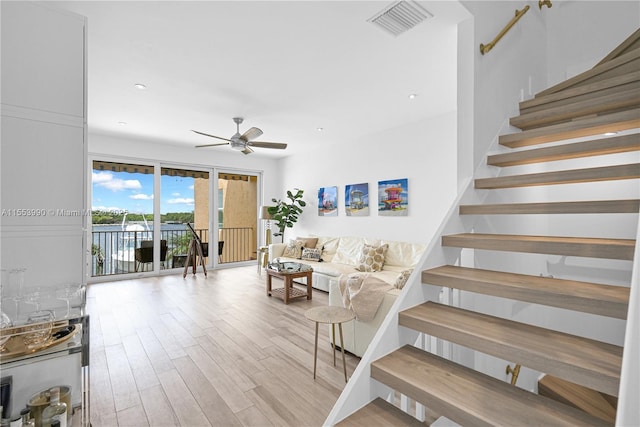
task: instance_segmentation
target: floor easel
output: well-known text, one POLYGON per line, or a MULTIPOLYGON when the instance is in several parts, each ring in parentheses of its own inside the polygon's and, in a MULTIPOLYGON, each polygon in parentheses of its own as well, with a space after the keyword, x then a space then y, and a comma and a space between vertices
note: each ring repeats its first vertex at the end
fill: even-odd
POLYGON ((205 257, 203 256, 201 240, 195 231, 188 222, 187 225, 192 233, 193 237, 190 241, 187 255, 187 259, 184 267, 183 278, 185 278, 187 274, 190 263, 192 266, 192 270, 194 275, 196 274, 197 266, 197 259, 199 256, 205 277, 207 277, 207 272, 205 262, 205 257))

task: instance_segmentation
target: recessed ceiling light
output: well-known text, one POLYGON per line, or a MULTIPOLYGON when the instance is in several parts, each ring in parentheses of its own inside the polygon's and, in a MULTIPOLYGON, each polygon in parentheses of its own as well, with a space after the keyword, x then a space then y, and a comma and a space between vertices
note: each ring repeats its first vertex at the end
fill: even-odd
POLYGON ((417 96, 418 95, 414 93, 409 95, 408 94, 408 98, 411 100, 415 99, 417 96))
POLYGON ((119 121, 118 124, 119 125, 123 126, 127 125, 127 123, 123 121, 119 121))
POLYGON ((318 132, 322 132, 324 129, 325 128, 319 127, 316 129, 318 132))
POLYGON ((147 88, 146 85, 139 83, 137 83, 133 86, 136 88, 141 90, 145 90, 147 88))

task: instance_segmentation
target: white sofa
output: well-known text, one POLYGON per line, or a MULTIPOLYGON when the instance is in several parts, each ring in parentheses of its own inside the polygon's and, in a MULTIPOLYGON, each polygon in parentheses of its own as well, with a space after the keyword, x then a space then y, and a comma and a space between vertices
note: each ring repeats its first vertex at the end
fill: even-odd
MULTIPOLYGON (((343 306, 343 299, 340 291, 339 280, 341 275, 360 272, 355 268, 359 265, 363 244, 377 245, 388 244, 382 271, 367 274, 382 280, 390 285, 394 285, 403 272, 414 268, 418 264, 425 249, 424 245, 414 243, 369 239, 358 237, 332 237, 318 236, 316 248, 322 249, 322 262, 283 257, 284 252, 287 245, 282 243, 271 244, 269 248, 269 262, 274 260, 302 262, 313 267, 313 288, 329 292, 329 305, 338 306, 343 306)), ((362 356, 399 293, 400 289, 393 287, 385 295, 373 319, 367 322, 356 320, 343 324, 344 349, 358 356, 362 356)), ((339 344, 339 337, 335 338, 339 344)))

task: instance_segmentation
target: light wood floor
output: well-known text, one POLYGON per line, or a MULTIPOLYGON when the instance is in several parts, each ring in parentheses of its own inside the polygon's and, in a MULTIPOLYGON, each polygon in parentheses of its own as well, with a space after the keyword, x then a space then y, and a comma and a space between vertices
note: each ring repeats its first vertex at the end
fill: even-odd
MULTIPOLYGON (((282 300, 266 296, 265 275, 258 276, 255 266, 210 271, 207 279, 200 273, 182 278, 182 274, 89 285, 87 304, 91 325, 90 393, 92 426, 162 426, 166 425, 197 426, 321 426, 345 385, 340 357, 334 367, 327 326, 320 328, 317 380, 313 381, 314 323, 304 318, 304 311, 313 306, 328 305, 328 294, 314 290, 313 300, 299 299, 285 306, 282 300)), ((347 353, 347 371, 350 376, 360 359, 347 353)))

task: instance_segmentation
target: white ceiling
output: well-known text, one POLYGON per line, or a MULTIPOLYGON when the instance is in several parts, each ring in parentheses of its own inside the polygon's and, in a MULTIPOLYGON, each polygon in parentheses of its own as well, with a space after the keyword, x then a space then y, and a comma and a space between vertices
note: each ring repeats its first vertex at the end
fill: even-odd
MULTIPOLYGON (((90 133, 113 134, 192 147, 218 141, 189 132, 193 129, 228 138, 236 132, 232 117, 245 117, 240 133, 255 125, 265 132, 258 140, 289 143, 285 151, 256 148, 253 155, 281 157, 317 147, 363 140, 369 135, 454 110, 456 97, 456 25, 466 14, 458 1, 418 2, 435 16, 395 38, 366 21, 393 1, 72 1, 52 3, 88 18, 88 120, 90 133), (147 90, 135 89, 136 82, 146 84, 147 90), (411 101, 407 96, 413 93, 419 95, 411 101)), ((231 150, 227 146, 198 150, 231 150)))

